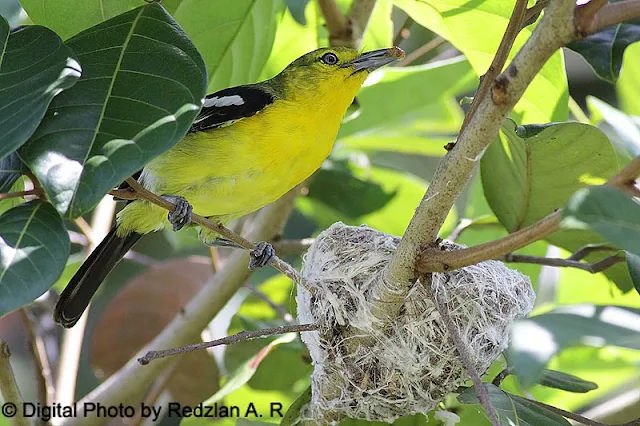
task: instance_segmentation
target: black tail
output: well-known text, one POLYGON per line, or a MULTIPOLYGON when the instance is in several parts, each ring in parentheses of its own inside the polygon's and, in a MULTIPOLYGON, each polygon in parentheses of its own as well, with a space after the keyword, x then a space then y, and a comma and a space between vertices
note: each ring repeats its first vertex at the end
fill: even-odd
POLYGON ((66 328, 73 327, 86 309, 91 299, 105 278, 133 245, 139 240, 142 234, 132 233, 124 237, 117 236, 115 226, 84 262, 61 294, 54 310, 54 320, 66 328))

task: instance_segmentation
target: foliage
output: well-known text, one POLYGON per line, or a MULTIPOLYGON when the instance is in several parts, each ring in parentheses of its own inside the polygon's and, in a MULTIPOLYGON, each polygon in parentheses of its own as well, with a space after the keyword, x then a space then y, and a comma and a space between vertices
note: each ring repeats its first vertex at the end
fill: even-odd
MULTIPOLYGON (((65 0, 19 0, 33 25, 11 28, 15 15, 0 21, 0 194, 29 192, 18 197, 0 197, 0 313, 5 320, 53 287, 58 290, 78 267, 82 244, 75 244, 86 220, 107 192, 183 139, 206 93, 271 77, 295 58, 328 42, 329 36, 318 2, 305 0, 169 0, 159 4, 136 0, 69 2, 65 0)), ((479 172, 450 213, 441 235, 447 236, 458 222, 468 223, 458 242, 475 246, 530 226, 556 209, 565 208, 562 230, 517 252, 538 257, 566 255, 590 245, 598 245, 581 263, 594 263, 615 255, 623 260, 597 274, 565 269, 552 277, 538 265, 519 263, 511 265, 530 276, 539 295, 535 315, 514 324, 507 360, 513 372, 500 386, 486 385, 503 424, 569 424, 565 418, 528 400, 523 390, 550 404, 575 412, 629 384, 629 377, 638 373, 640 343, 637 337, 640 294, 640 207, 625 192, 602 185, 640 152, 640 50, 638 22, 617 25, 569 46, 584 56, 599 77, 616 85, 620 109, 592 96, 586 99, 591 123, 577 122, 569 116, 569 91, 562 52, 556 52, 537 75, 480 161, 479 172), (628 349, 623 356, 607 357, 605 346, 628 349)), ((440 35, 446 42, 410 66, 389 67, 373 74, 360 91, 354 113, 346 116, 331 156, 307 184, 307 195, 299 198, 282 236, 284 240, 312 237, 335 221, 368 225, 390 234, 403 234, 448 143, 456 139, 465 113, 457 100, 472 93, 493 58, 514 6, 509 0, 378 0, 361 46, 366 51, 397 43, 411 51, 440 35), (403 39, 398 30, 410 22, 411 36, 403 39)), ((110 373, 116 370, 175 315, 209 277, 208 256, 176 260, 194 254, 209 255, 189 229, 175 234, 153 234, 136 246, 135 262, 125 262, 109 276, 113 285, 97 297, 87 333, 92 349, 91 363, 110 373), (139 287, 146 292, 114 298, 120 287, 132 291, 139 287), (117 344, 117 362, 99 356, 117 344), (125 320, 129 328, 124 336, 109 328, 125 320), (146 298, 147 287, 155 287, 158 298, 146 298), (161 275, 172 287, 153 286, 161 275)), ((243 342, 181 364, 167 386, 173 399, 242 406, 254 401, 258 412, 269 413, 271 403, 282 404, 283 424, 290 424, 309 396, 310 369, 304 345, 290 333, 276 340, 243 342), (184 381, 194 381, 186 392, 184 381)), ((286 324, 287 313, 295 313, 295 289, 287 278, 264 269, 252 275, 247 286, 235 294, 205 332, 214 338, 242 330, 286 324)), ((459 412, 462 426, 490 424, 478 411, 475 391, 470 388, 444 402, 444 407, 459 412)), ((281 419, 264 415, 263 419, 216 419, 219 425, 274 423, 281 419)), ((537 20, 521 30, 508 57, 512 58, 536 28, 537 20)), ((433 414, 399 419, 396 424, 437 425, 433 414)), ((283 256, 295 266, 300 265, 300 252, 283 256)), ((349 9, 351 0, 336 2, 343 13, 349 9)), ((84 363, 80 377, 94 377, 84 363)), ((190 418, 185 423, 212 423, 204 419, 190 418)), ((503 369, 504 361, 497 361, 490 371, 503 369)), ((373 424, 348 420, 342 424, 373 424)))

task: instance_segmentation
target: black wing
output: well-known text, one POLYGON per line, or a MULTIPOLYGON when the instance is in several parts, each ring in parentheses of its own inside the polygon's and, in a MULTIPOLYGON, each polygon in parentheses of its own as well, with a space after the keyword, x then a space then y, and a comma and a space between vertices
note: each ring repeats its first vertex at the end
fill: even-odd
POLYGON ((265 107, 274 102, 274 95, 257 86, 239 86, 222 90, 206 96, 202 109, 194 121, 190 130, 190 133, 227 126, 241 119, 252 116, 264 109, 265 107))

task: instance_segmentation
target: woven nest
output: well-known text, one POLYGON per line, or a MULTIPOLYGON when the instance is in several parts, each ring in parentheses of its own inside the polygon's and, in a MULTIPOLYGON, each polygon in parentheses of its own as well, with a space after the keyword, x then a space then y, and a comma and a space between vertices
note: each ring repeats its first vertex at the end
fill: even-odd
MULTIPOLYGON (((312 377, 312 400, 301 413, 299 420, 321 420, 325 423, 335 423, 344 417, 391 422, 402 416, 428 412, 466 380, 468 375, 425 286, 419 283, 412 287, 397 319, 390 324, 381 324, 371 313, 370 294, 396 249, 400 239, 364 226, 354 227, 336 223, 319 235, 305 257, 302 274, 313 290, 313 294, 299 285, 297 298, 299 323, 319 322, 322 326, 318 331, 303 333, 302 339, 310 351, 314 366, 312 377)), ((478 371, 482 374, 507 346, 507 326, 516 319, 527 315, 533 307, 534 295, 529 278, 497 261, 487 261, 457 271, 433 274, 431 286, 441 304, 448 312, 478 371)), ((456 250, 464 246, 444 242, 443 249, 456 250)))

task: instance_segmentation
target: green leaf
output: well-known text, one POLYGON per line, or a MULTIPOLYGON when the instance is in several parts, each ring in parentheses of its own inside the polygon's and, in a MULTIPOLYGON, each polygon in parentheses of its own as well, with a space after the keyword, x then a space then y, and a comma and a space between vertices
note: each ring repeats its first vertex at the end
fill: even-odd
POLYGON ((310 0, 285 0, 288 10, 293 18, 294 18, 296 22, 303 26, 307 24, 305 15, 305 11, 310 0))
POLYGON ((76 2, 65 0, 21 0, 22 5, 29 16, 34 23, 48 27, 65 39, 70 37, 86 29, 134 8, 144 4, 144 0, 87 0, 76 2))
POLYGON ((634 254, 627 251, 625 251, 626 260, 632 282, 633 282, 634 287, 639 294, 640 292, 640 256, 634 254))
POLYGON ((361 105, 358 116, 342 125, 339 134, 339 138, 343 138, 363 132, 369 132, 375 128, 410 120, 416 120, 422 118, 421 108, 428 105, 440 103, 473 86, 474 75, 467 61, 460 58, 420 66, 401 68, 388 68, 375 72, 365 84, 358 94, 358 99, 361 105), (426 85, 425 82, 434 82, 426 85))
MULTIPOLYGON (((494 57, 514 6, 514 1, 480 1, 471 3, 467 0, 394 0, 394 4, 404 10, 415 22, 445 38, 464 54, 478 75, 484 75, 494 57)), ((562 52, 558 51, 547 61, 514 108, 514 112, 522 123, 544 123, 552 121, 563 121, 568 119, 568 88, 562 52)), ((535 26, 531 25, 521 30, 508 57, 511 59, 531 34, 535 26)))
POLYGON ((543 369, 540 384, 544 386, 576 393, 585 393, 598 388, 597 384, 593 382, 585 380, 575 376, 557 371, 547 369, 543 369))
MULTIPOLYGON (((491 404, 496 410, 501 425, 508 426, 518 425, 519 426, 569 426, 570 424, 566 419, 558 414, 536 404, 532 401, 503 391, 494 385, 488 384, 483 385, 488 391, 491 404)), ((467 404, 474 404, 479 402, 473 387, 466 390, 458 396, 458 400, 462 403, 467 404)))
POLYGON ((24 26, 10 32, 8 23, 0 15, 0 128, 0 159, 23 145, 36 129, 52 99, 63 90, 74 85, 81 73, 80 66, 75 59, 72 50, 63 44, 59 36, 47 28, 36 26, 24 26))
POLYGON ((32 301, 44 293, 55 282, 62 272, 69 254, 69 240, 66 229, 60 216, 50 204, 38 200, 34 200, 10 209, 0 216, 0 258, 2 267, 0 271, 0 316, 32 301))
POLYGON ((357 218, 374 212, 382 208, 396 195, 395 191, 387 192, 378 184, 369 180, 361 179, 354 175, 346 168, 338 163, 331 166, 320 168, 308 186, 309 190, 308 198, 326 204, 348 218, 357 218))
POLYGON ((144 166, 147 162, 173 146, 185 135, 198 111, 205 89, 205 70, 199 54, 186 36, 159 4, 153 3, 111 19, 74 37, 66 43, 75 51, 85 68, 83 76, 73 88, 56 97, 50 106, 46 117, 31 139, 22 149, 21 156, 38 178, 57 210, 69 217, 76 217, 93 208, 107 191, 144 166))
MULTIPOLYGON (((249 381, 264 358, 276 347, 281 344, 293 341, 296 337, 296 333, 287 333, 274 340, 263 348, 253 357, 246 362, 228 377, 226 383, 222 386, 218 392, 202 403, 205 405, 213 405, 218 402, 231 393, 241 387, 249 381)), ((182 425, 199 424, 200 420, 194 417, 185 418, 181 423, 182 425)))
POLYGON ((238 418, 236 421, 236 426, 273 426, 274 423, 270 423, 256 420, 251 420, 244 418, 238 418))
POLYGON ((615 25, 606 28, 581 40, 577 40, 568 44, 567 47, 581 55, 587 62, 593 70, 597 77, 612 84, 617 81, 622 65, 624 51, 631 44, 640 40, 640 21, 631 21, 615 25))
POLYGON ((640 337, 638 324, 640 324, 640 309, 617 306, 600 306, 583 304, 557 308, 547 313, 514 322, 510 334, 510 361, 524 386, 529 387, 538 381, 543 369, 552 357, 566 348, 579 345, 599 347, 610 345, 640 350, 640 337))
POLYGON ((571 225, 576 227, 576 221, 582 226, 587 226, 593 229, 617 247, 622 248, 636 255, 640 255, 640 206, 620 190, 609 186, 596 186, 577 191, 568 202, 563 216, 571 219, 571 225))
POLYGON ((377 0, 373 10, 366 30, 359 48, 365 51, 387 48, 393 46, 393 23, 391 17, 393 4, 392 0, 377 0))
POLYGON ((623 60, 623 66, 616 87, 620 103, 623 109, 627 114, 631 114, 636 116, 640 116, 640 43, 636 43, 628 47, 625 52, 623 60))
POLYGON ((311 401, 312 393, 312 387, 310 386, 302 393, 298 397, 289 408, 280 422, 280 426, 293 426, 298 418, 299 414, 301 410, 305 405, 311 401))
POLYGON ((282 0, 219 0, 213 1, 191 0, 183 0, 174 15, 176 19, 193 41, 205 62, 209 78, 208 90, 212 92, 226 87, 256 82, 271 52, 275 37, 277 27, 285 8, 282 0))
POLYGON ((0 193, 5 193, 10 192, 11 188, 14 184, 22 175, 26 170, 24 164, 16 152, 14 152, 0 160, 0 193))
MULTIPOLYGON (((482 158, 480 169, 485 196, 494 213, 509 232, 514 232, 532 224, 564 205, 574 192, 590 185, 604 183, 618 171, 617 155, 605 135, 595 127, 580 123, 557 123, 541 126, 517 126, 508 119, 502 127, 498 140, 491 144, 482 158)), ((592 230, 574 230, 558 231, 545 239, 549 242, 572 252, 585 245, 606 242, 592 230)), ((626 264, 619 263, 603 272, 623 291, 629 291, 633 286, 626 264)), ((589 262, 599 261, 611 253, 597 252, 589 255, 585 260, 589 262)))

